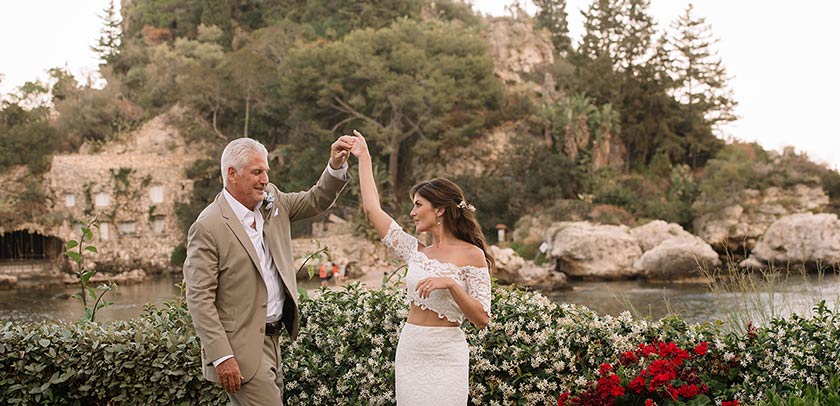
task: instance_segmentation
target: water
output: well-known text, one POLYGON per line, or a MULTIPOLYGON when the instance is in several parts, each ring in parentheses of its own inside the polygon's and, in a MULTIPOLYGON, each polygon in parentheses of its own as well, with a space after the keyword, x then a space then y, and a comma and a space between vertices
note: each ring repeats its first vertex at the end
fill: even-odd
MULTIPOLYGON (((642 281, 586 282, 572 282, 573 290, 545 294, 554 301, 584 305, 601 314, 617 315, 628 310, 638 316, 656 319, 675 313, 692 323, 728 319, 733 312, 743 314, 745 305, 752 308, 768 307, 772 300, 776 309, 781 309, 779 315, 785 315, 791 312, 804 313, 821 299, 826 299, 830 308, 836 308, 840 294, 840 278, 833 274, 824 276, 810 275, 804 276, 796 274, 772 287, 760 284, 753 291, 762 293, 711 292, 706 284, 668 283, 655 284, 642 281)), ((21 289, 0 291, 0 320, 52 320, 75 321, 82 316, 81 302, 69 296, 77 292, 78 288, 21 289)), ((155 278, 140 284, 122 286, 107 295, 114 304, 98 312, 97 321, 108 321, 135 317, 143 313, 145 303, 160 305, 166 300, 176 297, 180 291, 175 285, 181 281, 175 276, 155 278)), ((307 289, 318 289, 318 280, 300 282, 300 286, 307 289)), ((769 314, 765 310, 757 313, 769 314)))

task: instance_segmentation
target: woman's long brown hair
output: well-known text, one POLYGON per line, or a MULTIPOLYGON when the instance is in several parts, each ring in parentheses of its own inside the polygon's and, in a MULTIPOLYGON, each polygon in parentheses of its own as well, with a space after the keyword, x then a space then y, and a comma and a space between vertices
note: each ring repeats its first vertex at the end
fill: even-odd
POLYGON ((458 207, 461 202, 468 204, 460 187, 450 180, 443 178, 437 178, 427 181, 422 181, 413 186, 410 193, 412 200, 417 193, 430 202, 433 208, 444 208, 443 225, 457 238, 479 247, 484 253, 488 268, 491 272, 495 272, 495 259, 488 251, 486 241, 480 226, 473 212, 466 207, 458 207))

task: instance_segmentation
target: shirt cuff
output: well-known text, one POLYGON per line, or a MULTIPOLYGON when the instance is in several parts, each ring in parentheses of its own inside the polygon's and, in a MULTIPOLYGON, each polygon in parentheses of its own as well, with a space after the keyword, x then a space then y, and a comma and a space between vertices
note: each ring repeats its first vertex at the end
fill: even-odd
POLYGON ((214 361, 213 362, 213 366, 216 367, 223 362, 231 358, 234 358, 234 355, 226 355, 228 356, 224 356, 214 361))
POLYGON ((349 166, 346 160, 341 167, 337 169, 333 169, 328 162, 327 170, 331 176, 343 181, 349 180, 347 172, 349 166))

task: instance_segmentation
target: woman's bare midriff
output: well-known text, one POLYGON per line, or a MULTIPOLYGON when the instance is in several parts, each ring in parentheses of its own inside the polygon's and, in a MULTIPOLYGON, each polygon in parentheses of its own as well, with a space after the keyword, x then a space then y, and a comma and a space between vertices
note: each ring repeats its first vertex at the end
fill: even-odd
POLYGON ((451 322, 444 318, 442 320, 439 316, 438 313, 431 310, 425 310, 411 302, 407 322, 415 325, 431 327, 459 327, 460 323, 451 322))

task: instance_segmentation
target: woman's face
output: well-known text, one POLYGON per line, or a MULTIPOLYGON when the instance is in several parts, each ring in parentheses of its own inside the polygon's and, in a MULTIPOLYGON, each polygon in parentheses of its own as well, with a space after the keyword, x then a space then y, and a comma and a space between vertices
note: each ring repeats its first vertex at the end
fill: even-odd
POLYGON ((437 225, 437 218, 439 210, 436 210, 428 200, 416 193, 413 200, 413 207, 410 213, 411 218, 414 222, 416 229, 416 233, 430 231, 437 225))

